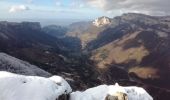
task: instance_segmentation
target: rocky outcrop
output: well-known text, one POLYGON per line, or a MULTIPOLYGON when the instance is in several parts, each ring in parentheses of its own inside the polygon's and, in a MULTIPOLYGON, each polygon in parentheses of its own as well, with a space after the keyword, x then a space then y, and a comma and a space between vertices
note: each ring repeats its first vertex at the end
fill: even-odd
POLYGON ((93 22, 93 26, 94 25, 98 27, 100 27, 111 24, 111 19, 107 17, 103 16, 105 17, 101 17, 94 20, 96 21, 93 22))
POLYGON ((25 75, 40 76, 48 77, 52 75, 51 74, 45 71, 34 65, 32 65, 29 63, 25 61, 23 61, 11 56, 4 53, 0 53, 0 71, 6 71, 15 73, 25 75))
POLYGON ((31 97, 31 100, 63 100, 58 98, 62 95, 66 95, 73 91, 72 90, 70 86, 62 77, 58 76, 53 76, 49 78, 40 77, 36 76, 27 76, 10 73, 6 72, 0 71, 0 83, 1 81, 0 88, 0 100, 30 100, 31 97))
POLYGON ((116 93, 112 95, 110 95, 108 94, 105 99, 106 100, 128 100, 128 98, 127 94, 119 92, 116 93))
POLYGON ((87 90, 83 92, 77 91, 70 94, 70 100, 153 100, 153 99, 143 88, 137 87, 126 87, 120 86, 117 84, 113 85, 101 85, 93 88, 87 89, 87 90))

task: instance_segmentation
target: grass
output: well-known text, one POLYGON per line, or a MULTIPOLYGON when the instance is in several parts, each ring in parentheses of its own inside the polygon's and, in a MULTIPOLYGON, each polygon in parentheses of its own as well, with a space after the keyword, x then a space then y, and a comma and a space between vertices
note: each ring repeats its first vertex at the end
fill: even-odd
POLYGON ((131 72, 135 73, 138 77, 145 79, 156 79, 160 78, 159 74, 159 70, 155 68, 148 66, 146 67, 134 67, 129 69, 128 73, 133 73, 131 72))

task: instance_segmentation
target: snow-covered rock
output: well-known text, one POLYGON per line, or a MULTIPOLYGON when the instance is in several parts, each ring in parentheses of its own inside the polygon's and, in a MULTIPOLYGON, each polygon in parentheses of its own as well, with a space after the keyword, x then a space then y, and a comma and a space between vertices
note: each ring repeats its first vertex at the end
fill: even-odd
POLYGON ((26 75, 39 76, 46 76, 46 77, 51 75, 51 74, 41 69, 34 65, 32 65, 27 62, 23 61, 11 56, 4 53, 0 53, 0 71, 6 71, 15 73, 20 74, 26 75))
POLYGON ((72 90, 70 86, 62 77, 58 76, 53 76, 49 78, 40 77, 36 76, 27 76, 14 74, 7 72, 0 71, 0 100, 57 100, 59 96, 60 96, 63 94, 69 94, 72 90))
POLYGON ((93 88, 87 89, 87 90, 83 92, 77 91, 70 94, 70 100, 153 100, 153 99, 143 88, 137 87, 124 87, 120 86, 117 84, 115 85, 101 85, 93 88))
POLYGON ((130 86, 128 87, 123 87, 125 90, 128 96, 128 100, 153 100, 153 98, 146 92, 147 91, 140 87, 130 86))
POLYGON ((93 25, 97 26, 98 27, 99 27, 110 24, 111 23, 111 19, 107 17, 103 16, 105 17, 101 17, 94 20, 96 21, 93 21, 93 25))

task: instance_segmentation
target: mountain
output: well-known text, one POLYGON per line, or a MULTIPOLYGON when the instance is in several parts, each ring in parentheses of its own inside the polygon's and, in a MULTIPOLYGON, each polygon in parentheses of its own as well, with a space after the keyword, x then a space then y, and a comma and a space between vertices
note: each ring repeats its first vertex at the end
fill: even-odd
POLYGON ((88 78, 93 71, 93 69, 90 65, 86 66, 87 64, 87 57, 82 55, 81 50, 81 46, 80 41, 77 37, 65 36, 61 38, 56 37, 44 32, 40 25, 40 23, 34 22, 24 22, 18 23, 14 22, 10 22, 2 21, 4 22, 0 22, 0 52, 3 52, 17 58, 28 62, 31 64, 35 65, 44 70, 52 74, 56 74, 65 77, 71 82, 74 87, 72 88, 79 88, 81 89, 86 87, 95 83, 95 81, 92 81, 88 83, 86 82, 88 81, 95 78, 96 77, 92 77, 88 78), (74 78, 77 81, 73 81, 74 78))
MULTIPOLYGON (((57 37, 50 35, 43 30, 38 22, 20 22, 22 23, 10 22, 9 22, 4 21, 0 22, 0 51, 3 52, 4 52, 13 56, 30 62, 34 64, 39 65, 44 67, 49 66, 63 66, 65 65, 65 61, 63 59, 70 57, 69 51, 73 53, 78 51, 81 50, 81 46, 79 40, 79 39, 72 37, 57 38, 57 37), (38 59, 41 58, 43 59, 38 59)), ((47 30, 50 31, 50 30, 51 29, 47 30)), ((58 31, 60 30, 59 28, 58 31)), ((61 31, 63 30, 62 28, 61 31)))
POLYGON ((11 56, 4 53, 0 53, 0 70, 2 71, 6 71, 15 73, 25 75, 38 76, 42 76, 47 77, 51 76, 51 74, 45 71, 34 65, 31 65, 30 63, 23 61, 11 56))
POLYGON ((81 40, 82 46, 82 52, 87 55, 91 62, 90 64, 93 66, 96 73, 97 79, 99 82, 106 83, 110 84, 118 81, 124 85, 138 84, 142 84, 143 87, 148 87, 152 92, 156 90, 157 91, 165 91, 160 93, 166 94, 170 89, 170 85, 169 87, 170 81, 169 75, 170 69, 169 71, 170 52, 169 54, 170 48, 170 16, 153 16, 141 14, 133 13, 128 13, 112 18, 104 17, 100 17, 94 20, 94 21, 73 23, 70 30, 66 34, 72 36, 77 37, 81 40))
POLYGON ((113 18, 103 17, 97 18, 95 21, 81 22, 74 23, 67 27, 67 31, 63 33, 62 28, 54 25, 50 26, 44 30, 39 23, 31 22, 23 22, 19 23, 11 22, 0 22, 0 51, 11 55, 22 60, 28 61, 30 63, 40 67, 42 69, 52 74, 56 74, 66 78, 70 84, 74 89, 78 89, 83 90, 95 86, 102 84, 113 84, 118 81, 122 85, 133 85, 140 86, 146 89, 153 96, 154 100, 166 100, 169 98, 170 82, 169 74, 170 48, 170 39, 169 35, 170 31, 170 16, 152 16, 141 14, 132 13, 128 13, 113 18))
POLYGON ((57 38, 63 37, 66 33, 68 29, 65 27, 53 25, 48 25, 50 26, 46 26, 41 29, 47 34, 51 35, 55 37, 59 37, 57 38))
POLYGON ((5 22, 0 22, 0 32, 1 46, 12 47, 10 48, 15 47, 15 48, 20 47, 24 48, 25 47, 36 47, 38 46, 46 48, 46 47, 51 48, 49 47, 61 48, 62 43, 55 38, 46 34, 43 34, 43 31, 41 29, 40 23, 36 22, 25 22, 19 23, 11 22, 7 22, 3 21, 5 22), (3 43, 5 44, 2 44, 3 43))
POLYGON ((95 62, 96 66, 101 70, 109 70, 113 67, 117 67, 122 69, 128 72, 128 74, 134 78, 134 75, 137 75, 137 80, 146 83, 161 87, 168 88, 170 89, 169 85, 170 83, 170 78, 165 76, 169 76, 169 71, 170 64, 169 66, 170 57, 169 59, 170 53, 169 54, 170 48, 170 21, 168 18, 138 14, 130 13, 128 14, 124 14, 121 16, 116 17, 112 19, 111 24, 93 40, 87 45, 87 49, 90 51, 91 55, 91 60, 95 62))
POLYGON ((81 44, 81 42, 79 38, 71 36, 67 36, 66 34, 68 31, 68 27, 60 26, 52 25, 48 25, 50 26, 46 26, 42 28, 42 31, 46 34, 47 34, 56 38, 61 42, 62 42, 65 47, 67 47, 70 52, 80 52, 82 47, 81 44))
POLYGON ((70 26, 69 24, 68 31, 66 34, 68 36, 76 37, 80 39, 81 41, 82 50, 83 49, 85 49, 86 45, 91 41, 95 39, 97 37, 98 33, 104 29, 102 28, 98 28, 98 27, 94 25, 92 21, 88 21, 90 22, 82 22, 72 23, 70 26))

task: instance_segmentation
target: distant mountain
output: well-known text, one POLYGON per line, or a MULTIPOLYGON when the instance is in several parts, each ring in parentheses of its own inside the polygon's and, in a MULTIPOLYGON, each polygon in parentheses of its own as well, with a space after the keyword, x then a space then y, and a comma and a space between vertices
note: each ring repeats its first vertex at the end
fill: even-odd
POLYGON ((68 30, 66 27, 59 26, 53 25, 48 25, 50 26, 46 26, 41 29, 45 32, 45 33, 53 36, 56 37, 60 38, 61 37, 65 36, 65 35, 68 30))
POLYGON ((103 16, 104 17, 97 18, 94 22, 93 20, 93 25, 98 26, 96 27, 100 27, 111 24, 111 18, 103 16))
POLYGON ((42 28, 42 31, 46 34, 47 34, 56 38, 61 42, 63 43, 63 47, 64 46, 69 49, 66 50, 69 50, 71 52, 81 52, 81 48, 82 48, 80 39, 76 37, 71 36, 67 36, 66 34, 69 30, 68 27, 59 26, 53 25, 48 25, 50 26, 46 26, 42 28))
POLYGON ((6 71, 15 73, 25 75, 40 76, 48 77, 52 75, 51 74, 41 69, 34 65, 32 65, 29 63, 18 59, 4 53, 0 53, 0 71, 6 71))
POLYGON ((12 47, 10 48, 14 47, 15 48, 20 47, 24 48, 25 47, 38 47, 36 46, 46 47, 44 48, 49 47, 47 48, 53 47, 57 48, 61 47, 62 44, 55 38, 46 34, 43 34, 42 30, 41 29, 40 23, 34 22, 24 22, 20 23, 10 22, 0 22, 0 36, 1 46, 12 47))
POLYGON ((88 21, 90 22, 79 22, 71 24, 68 28, 68 32, 65 34, 68 36, 76 37, 80 39, 81 41, 82 50, 83 49, 85 49, 86 45, 91 41, 97 38, 97 36, 102 30, 103 32, 103 28, 98 28, 98 27, 94 25, 92 21, 88 21))
MULTIPOLYGON (((91 80, 92 76, 91 78, 86 78, 89 77, 93 72, 93 68, 86 66, 87 64, 87 60, 88 58, 83 56, 81 52, 81 42, 79 38, 75 37, 68 36, 60 37, 56 37, 45 32, 44 32, 39 23, 35 22, 23 22, 19 23, 13 22, 9 22, 3 21, 5 22, 0 22, 0 52, 3 52, 8 54, 19 59, 23 60, 40 67, 42 69, 51 73, 51 74, 55 74, 60 75, 67 78, 72 84, 76 84, 74 88, 83 88, 90 84, 90 85, 94 83, 95 82, 91 82, 87 83, 87 81, 91 80), (74 78, 77 81, 73 81, 74 78)), ((3 69, 6 70, 8 69, 3 69)))
POLYGON ((20 59, 25 60, 34 64, 46 67, 47 66, 50 64, 58 66, 64 63, 65 62, 61 59, 63 58, 58 55, 62 55, 69 51, 70 51, 70 49, 66 47, 64 43, 60 40, 43 32, 41 27, 40 24, 41 23, 33 22, 25 22, 19 23, 11 22, 7 22, 3 21, 5 22, 0 22, 0 51, 11 55, 20 59), (57 65, 56 63, 57 60, 57 65))

